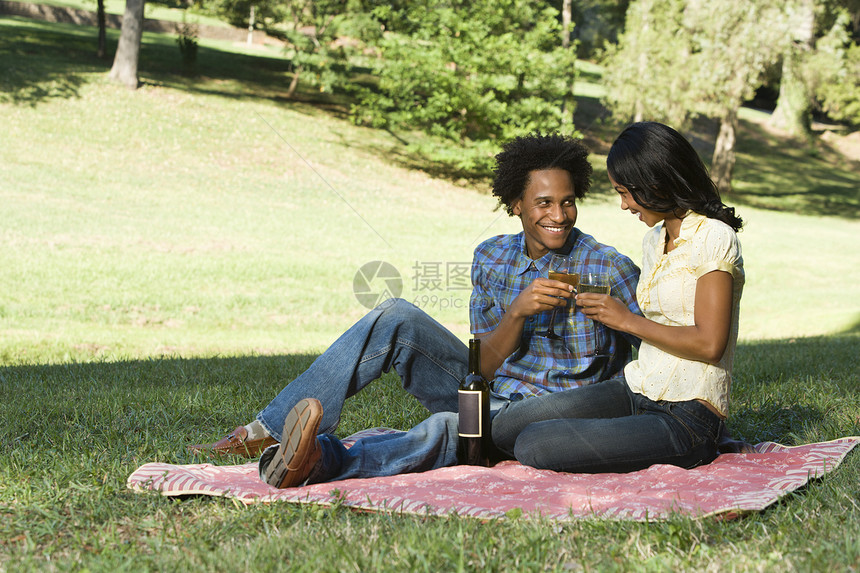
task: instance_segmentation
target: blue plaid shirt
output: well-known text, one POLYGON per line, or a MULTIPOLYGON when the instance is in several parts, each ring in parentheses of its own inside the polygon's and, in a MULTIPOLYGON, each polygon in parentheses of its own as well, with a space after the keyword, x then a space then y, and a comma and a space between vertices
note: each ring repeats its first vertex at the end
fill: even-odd
MULTIPOLYGON (((555 322, 555 331, 563 340, 553 340, 535 333, 549 327, 550 311, 543 312, 527 318, 519 348, 507 358, 496 372, 492 387, 495 394, 513 400, 582 386, 621 375, 623 367, 632 359, 632 345, 638 346, 638 338, 612 330, 587 318, 570 303, 565 313, 561 308, 555 322), (609 350, 610 359, 592 359, 585 355, 594 351, 596 340, 609 350)), ((470 304, 471 333, 479 336, 493 331, 516 297, 538 277, 546 277, 552 252, 534 261, 528 257, 523 233, 512 235, 501 235, 486 240, 475 249, 472 267, 472 292, 470 304)), ((635 295, 640 270, 628 257, 574 228, 565 246, 561 249, 586 271, 604 270, 610 273, 612 296, 621 300, 635 313, 641 314, 635 295)))

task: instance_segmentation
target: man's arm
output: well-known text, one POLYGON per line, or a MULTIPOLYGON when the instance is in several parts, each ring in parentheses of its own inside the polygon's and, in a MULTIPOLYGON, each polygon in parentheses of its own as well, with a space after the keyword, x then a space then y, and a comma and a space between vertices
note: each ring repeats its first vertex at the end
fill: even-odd
POLYGON ((509 356, 519 347, 526 319, 530 316, 553 309, 555 307, 565 306, 573 296, 573 287, 563 282, 542 278, 537 278, 517 296, 508 310, 504 312, 493 330, 477 335, 481 340, 481 370, 484 377, 491 380, 495 377, 495 373, 505 360, 509 356))

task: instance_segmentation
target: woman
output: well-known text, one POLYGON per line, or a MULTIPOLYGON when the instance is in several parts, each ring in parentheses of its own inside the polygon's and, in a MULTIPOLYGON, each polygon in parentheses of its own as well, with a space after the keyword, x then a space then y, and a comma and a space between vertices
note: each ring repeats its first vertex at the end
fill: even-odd
POLYGON ((702 162, 690 144, 672 128, 658 123, 644 122, 631 125, 615 141, 606 160, 610 182, 621 198, 621 207, 652 228, 643 239, 643 265, 636 295, 644 316, 638 316, 609 295, 579 294, 576 298, 577 310, 613 329, 640 337, 642 342, 637 359, 626 366, 623 377, 581 388, 542 396, 506 405, 493 420, 493 439, 501 451, 532 467, 573 472, 629 472, 660 463, 691 468, 714 460, 721 426, 727 415, 733 357, 737 339, 739 303, 744 281, 743 263, 737 233, 743 222, 722 201, 702 162))

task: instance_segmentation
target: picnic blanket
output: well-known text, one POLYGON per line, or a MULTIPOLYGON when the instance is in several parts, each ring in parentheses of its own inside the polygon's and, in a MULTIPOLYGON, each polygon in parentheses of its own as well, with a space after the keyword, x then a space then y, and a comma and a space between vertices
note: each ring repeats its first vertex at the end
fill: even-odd
POLYGON ((764 509, 784 496, 835 469, 859 442, 860 437, 848 437, 826 442, 790 447, 770 442, 756 444, 754 453, 722 454, 711 464, 688 470, 669 465, 654 465, 644 470, 623 474, 576 474, 539 470, 509 460, 490 468, 458 466, 417 473, 366 479, 353 479, 286 489, 275 489, 259 479, 256 461, 242 465, 182 464, 146 463, 130 475, 126 485, 134 491, 158 491, 167 496, 208 495, 232 498, 246 504, 281 502, 306 503, 329 505, 336 503, 358 509, 422 515, 462 515, 485 519, 519 515, 565 521, 586 518, 645 521, 664 520, 674 515, 729 518, 764 509))

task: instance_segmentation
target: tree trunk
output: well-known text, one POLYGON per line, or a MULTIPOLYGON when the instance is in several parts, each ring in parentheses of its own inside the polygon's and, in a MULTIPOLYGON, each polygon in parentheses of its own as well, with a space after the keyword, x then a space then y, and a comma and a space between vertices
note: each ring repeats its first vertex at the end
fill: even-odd
POLYGON ((122 83, 131 89, 135 89, 139 86, 137 72, 143 24, 145 0, 126 0, 126 6, 123 18, 120 38, 117 50, 109 76, 109 79, 122 83))
POLYGON ((291 98, 294 94, 296 90, 299 80, 301 73, 303 70, 303 66, 300 65, 295 68, 294 75, 288 88, 286 96, 287 98, 291 98))
MULTIPOLYGON (((562 15, 562 31, 561 33, 562 47, 565 51, 570 49, 570 44, 572 17, 572 0, 563 0, 562 15)), ((563 127, 573 123, 573 111, 575 107, 575 103, 573 99, 573 83, 571 83, 570 90, 566 95, 562 103, 561 118, 563 127)))
MULTIPOLYGON (((648 57, 645 49, 640 45, 638 61, 638 65, 640 77, 644 77, 648 72, 648 57)), ((644 121, 644 105, 639 95, 634 103, 634 112, 633 121, 637 123, 644 121)), ((637 44, 641 44, 641 38, 648 38, 650 23, 649 17, 646 17, 643 26, 638 35, 637 44)), ((649 2, 645 6, 646 14, 650 13, 653 8, 649 2)))
POLYGON ((253 3, 250 8, 249 23, 248 28, 247 45, 250 46, 253 44, 253 34, 255 26, 256 7, 253 3))
POLYGON ((794 41, 783 56, 782 75, 779 94, 776 107, 770 121, 771 125, 787 132, 792 135, 808 139, 811 134, 811 99, 801 71, 801 66, 804 56, 814 47, 814 31, 815 11, 814 0, 801 0, 799 4, 800 20, 794 35, 794 41))
POLYGON ((731 192, 731 182, 735 158, 735 150, 737 123, 737 109, 731 108, 721 120, 719 134, 716 141, 711 168, 711 176, 721 194, 727 194, 731 192))
POLYGON ((98 40, 97 52, 97 56, 100 60, 106 58, 106 15, 105 11, 104 0, 98 0, 97 5, 98 40))
POLYGON ((792 49, 791 53, 785 54, 782 66, 782 74, 777 105, 770 119, 770 124, 794 136, 808 138, 811 133, 811 106, 807 88, 799 72, 799 61, 798 54, 792 49))

